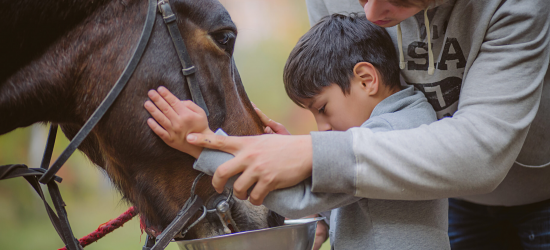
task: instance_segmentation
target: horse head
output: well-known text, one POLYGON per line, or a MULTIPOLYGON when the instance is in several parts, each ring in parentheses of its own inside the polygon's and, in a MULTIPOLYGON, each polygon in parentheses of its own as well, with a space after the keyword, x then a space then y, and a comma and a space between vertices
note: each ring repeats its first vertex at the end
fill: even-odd
MULTIPOLYGON (((3 10, 1 29, 15 37, 21 44, 11 51, 4 46, 0 46, 6 57, 0 61, 0 66, 9 65, 0 75, 0 116, 5 118, 0 127, 0 134, 38 122, 58 123, 67 137, 72 139, 102 101, 125 67, 140 37, 147 10, 147 2, 138 0, 58 1, 27 1, 27 6, 10 3, 3 10), (29 29, 20 29, 26 19, 19 15, 37 16, 30 22, 29 29), (41 32, 49 36, 38 37, 30 31, 41 32), (18 11, 23 14, 9 13, 5 10, 18 11), (40 8, 41 2, 50 2, 40 8), (60 25, 51 28, 52 23, 60 25), (43 39, 38 42, 29 39, 43 39)), ((162 17, 158 14, 150 40, 136 70, 122 93, 79 148, 94 163, 105 171, 126 200, 136 206, 148 234, 156 236, 171 222, 189 197, 193 181, 199 173, 191 168, 195 158, 167 146, 145 123, 150 116, 143 107, 148 91, 163 85, 181 99, 192 99, 176 52, 162 17)), ((177 17, 177 24, 196 69, 196 77, 210 113, 209 122, 211 129, 223 128, 229 135, 252 135, 262 133, 263 128, 245 92, 232 56, 237 30, 228 13, 217 0, 172 0, 171 5, 177 17)), ((264 207, 256 207, 245 201, 235 200, 231 210, 235 222, 241 231, 280 225, 283 219, 264 207)), ((220 220, 214 215, 209 215, 186 234, 185 238, 199 238, 224 234, 220 220)), ((198 184, 196 192, 211 208, 219 197, 211 185, 211 179, 203 177, 198 184)))

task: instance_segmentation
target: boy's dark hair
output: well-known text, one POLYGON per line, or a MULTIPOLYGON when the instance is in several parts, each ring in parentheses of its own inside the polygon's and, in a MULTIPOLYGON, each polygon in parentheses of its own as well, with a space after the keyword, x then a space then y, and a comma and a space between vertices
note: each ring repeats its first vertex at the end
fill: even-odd
POLYGON ((350 82, 355 64, 362 62, 369 62, 377 69, 381 76, 382 83, 391 88, 400 88, 399 69, 396 51, 392 41, 386 30, 373 24, 364 17, 353 14, 349 16, 334 14, 322 19, 305 34, 300 39, 290 54, 284 69, 283 80, 287 94, 297 105, 304 107, 300 100, 312 98, 318 94, 323 87, 329 86, 334 83, 340 86, 345 95, 350 93, 350 82))

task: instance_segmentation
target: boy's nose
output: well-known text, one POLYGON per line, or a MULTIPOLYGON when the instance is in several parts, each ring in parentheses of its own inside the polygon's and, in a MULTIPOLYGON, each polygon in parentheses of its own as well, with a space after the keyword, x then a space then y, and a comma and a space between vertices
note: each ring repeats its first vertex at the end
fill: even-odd
POLYGON ((331 125, 327 123, 319 123, 317 124, 318 126, 318 131, 331 131, 332 129, 331 125))
POLYGON ((318 129, 318 131, 328 131, 332 130, 332 127, 328 121, 329 120, 325 117, 321 115, 316 115, 314 112, 314 116, 318 129))

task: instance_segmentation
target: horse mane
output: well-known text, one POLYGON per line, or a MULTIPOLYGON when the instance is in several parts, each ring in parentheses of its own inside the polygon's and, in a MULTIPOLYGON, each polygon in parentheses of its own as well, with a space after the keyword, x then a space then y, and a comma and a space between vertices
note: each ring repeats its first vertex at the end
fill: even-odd
POLYGON ((111 0, 0 0, 0 32, 2 36, 0 43, 0 85, 20 68, 39 56, 54 42, 84 20, 98 9, 111 0))

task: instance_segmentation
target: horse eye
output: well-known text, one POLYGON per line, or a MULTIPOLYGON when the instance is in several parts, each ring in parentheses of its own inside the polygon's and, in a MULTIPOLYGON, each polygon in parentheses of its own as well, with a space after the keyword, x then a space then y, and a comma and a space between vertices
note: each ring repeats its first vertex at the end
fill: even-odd
POLYGON ((234 33, 230 31, 222 31, 224 32, 220 32, 211 34, 212 37, 216 42, 220 48, 224 49, 227 53, 232 54, 234 48, 235 38, 236 38, 234 33))
POLYGON ((223 37, 223 38, 217 40, 217 42, 221 44, 222 45, 226 45, 228 42, 230 38, 228 34, 225 34, 223 37))

